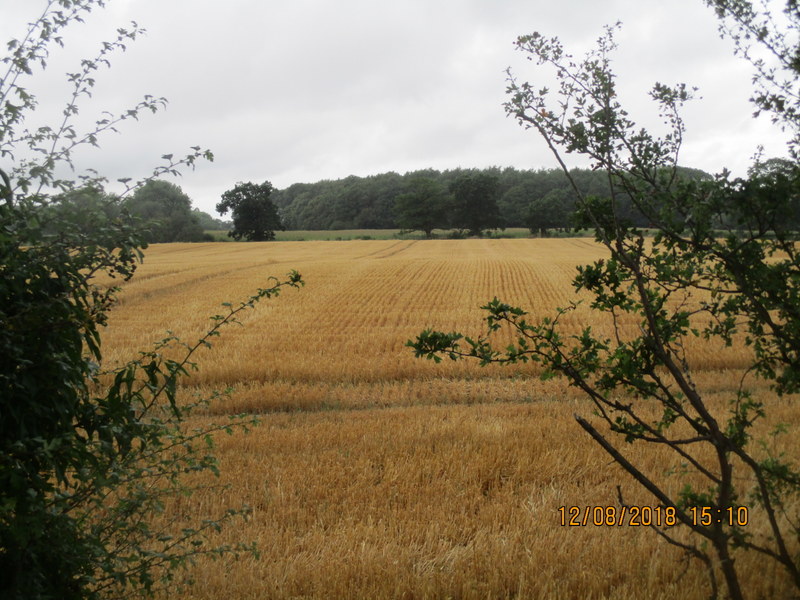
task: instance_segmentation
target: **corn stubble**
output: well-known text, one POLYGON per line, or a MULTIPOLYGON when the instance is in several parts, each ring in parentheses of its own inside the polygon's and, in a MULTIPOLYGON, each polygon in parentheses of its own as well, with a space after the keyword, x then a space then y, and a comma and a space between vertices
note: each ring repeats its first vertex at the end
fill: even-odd
MULTIPOLYGON (((205 420, 242 412, 261 414, 261 425, 250 432, 217 438, 221 482, 231 487, 199 492, 168 507, 167 516, 179 520, 217 514, 230 506, 250 505, 250 521, 223 529, 215 542, 256 542, 261 556, 214 562, 204 558, 190 574, 197 582, 179 598, 632 598, 704 598, 709 594, 704 574, 696 563, 687 570, 680 551, 643 526, 560 526, 559 506, 617 506, 616 485, 621 485, 628 504, 655 504, 574 424, 573 413, 591 416, 591 407, 560 380, 539 381, 534 366, 480 368, 469 362, 435 364, 415 359, 404 343, 426 327, 480 334, 483 305, 494 296, 528 309, 533 318, 552 314, 555 307, 577 299, 570 284, 576 266, 604 256, 602 249, 586 239, 555 240, 487 240, 300 242, 154 245, 147 251, 145 263, 123 290, 105 337, 105 361, 123 360, 170 329, 188 341, 200 335, 222 302, 245 298, 269 276, 299 270, 307 283, 300 293, 287 292, 244 315, 242 328, 229 328, 199 360, 201 368, 186 385, 185 394, 231 387, 232 393, 192 419, 205 420)), ((711 402, 722 409, 747 360, 742 350, 692 341, 696 381, 712 391, 711 402)), ((778 597, 788 588, 780 573, 764 570, 756 557, 741 556, 738 561, 746 589, 755 597, 778 597)), ((627 457, 656 477, 679 465, 661 451, 639 444, 623 448, 627 457)), ((587 323, 610 334, 609 326, 581 306, 564 325, 575 332, 587 323)), ((795 423, 797 411, 787 399, 771 406, 770 420, 795 423)), ((674 474, 668 480, 675 491, 686 482, 674 474)), ((753 533, 762 527, 753 511, 753 533)))

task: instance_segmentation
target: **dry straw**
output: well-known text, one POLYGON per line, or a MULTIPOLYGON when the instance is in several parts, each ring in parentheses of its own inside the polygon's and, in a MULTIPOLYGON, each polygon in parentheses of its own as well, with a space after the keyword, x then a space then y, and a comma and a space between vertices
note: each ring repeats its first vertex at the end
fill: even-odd
MULTIPOLYGON (((262 425, 251 432, 217 440, 225 489, 200 493, 169 508, 170 517, 202 516, 245 503, 254 508, 249 523, 220 533, 221 541, 257 541, 261 557, 198 565, 192 574, 198 582, 183 598, 705 598, 709 591, 699 566, 685 570, 680 553, 643 527, 560 527, 559 506, 616 506, 616 485, 621 484, 628 503, 653 504, 576 426, 572 413, 591 414, 591 408, 560 381, 540 382, 531 367, 479 369, 477 364, 417 361, 403 344, 426 327, 480 333, 481 305, 496 295, 541 317, 576 298, 570 284, 575 266, 603 256, 603 250, 586 239, 556 240, 486 240, 299 242, 155 245, 148 250, 143 268, 125 287, 104 340, 106 361, 123 360, 169 329, 189 341, 200 334, 221 303, 247 297, 269 277, 298 269, 308 284, 299 292, 288 292, 246 314, 243 327, 229 330, 200 359, 201 367, 185 393, 232 386, 234 392, 199 419, 243 411, 262 414, 262 425)), ((712 402, 722 408, 746 358, 743 348, 713 348, 699 341, 689 348, 700 385, 713 391, 712 402)), ((763 572, 755 556, 739 558, 745 587, 753 597, 779 597, 787 584, 778 572, 763 572)), ((657 478, 674 466, 657 450, 638 445, 624 448, 627 455, 657 478)), ((601 331, 607 325, 582 308, 565 324, 574 331, 588 322, 601 331)), ((788 400, 772 408, 775 421, 796 422, 796 411, 788 400)), ((669 485, 683 485, 675 475, 669 485)))

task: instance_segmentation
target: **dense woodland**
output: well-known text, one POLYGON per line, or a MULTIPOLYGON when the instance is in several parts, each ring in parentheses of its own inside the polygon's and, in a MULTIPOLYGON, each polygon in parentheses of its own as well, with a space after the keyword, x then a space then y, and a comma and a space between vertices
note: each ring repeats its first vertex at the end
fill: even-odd
MULTIPOLYGON (((563 172, 557 169, 537 170, 492 167, 487 169, 423 170, 400 174, 392 172, 364 177, 351 176, 338 180, 324 180, 314 183, 298 183, 273 192, 271 199, 278 206, 285 229, 296 230, 414 228, 404 225, 398 200, 414 189, 420 180, 435 182, 449 195, 458 182, 471 176, 482 175, 496 179, 496 186, 492 195, 499 211, 499 227, 529 227, 534 232, 545 233, 550 229, 570 227, 575 201, 575 193, 563 172)), ((571 173, 585 195, 608 196, 609 188, 606 173, 576 169, 571 173)), ((437 229, 470 229, 457 222, 458 212, 452 203, 443 210, 437 229)), ((706 178, 711 177, 698 169, 682 169, 685 177, 706 178)), ((629 216, 636 225, 647 226, 646 222, 631 211, 629 216)))
MULTIPOLYGON (((422 170, 400 174, 392 172, 364 177, 352 176, 343 179, 294 184, 284 189, 275 189, 267 182, 258 187, 262 192, 257 202, 276 207, 280 219, 273 218, 268 229, 307 230, 382 229, 418 230, 431 237, 433 230, 448 230, 450 236, 483 235, 486 231, 514 227, 529 228, 532 233, 544 236, 555 230, 565 230, 577 225, 573 215, 577 194, 561 169, 522 170, 495 167, 486 169, 422 170)), ((192 207, 192 200, 177 185, 157 179, 148 183, 127 198, 121 199, 98 188, 84 188, 62 195, 49 209, 63 214, 90 215, 96 220, 101 213, 108 219, 130 214, 144 231, 147 243, 210 241, 209 230, 230 230, 231 224, 192 207)), ((609 197, 610 191, 607 177, 603 172, 577 169, 570 172, 580 192, 588 196, 609 197)), ((618 216, 637 226, 648 227, 648 220, 622 199, 618 206, 618 216)), ((682 177, 708 180, 711 176, 701 170, 682 168, 682 177)), ((85 227, 96 229, 101 224, 86 222, 85 227)))

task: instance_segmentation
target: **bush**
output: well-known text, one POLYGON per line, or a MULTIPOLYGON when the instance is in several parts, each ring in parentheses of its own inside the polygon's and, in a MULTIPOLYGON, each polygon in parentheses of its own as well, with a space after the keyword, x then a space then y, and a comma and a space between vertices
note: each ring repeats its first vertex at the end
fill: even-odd
MULTIPOLYGON (((36 99, 19 84, 48 54, 48 44, 60 41, 59 31, 95 7, 104 5, 101 0, 51 0, 22 40, 8 43, 11 54, 1 60, 9 67, 0 84, 0 157, 13 166, 0 172, 0 574, 0 598, 19 599, 123 597, 149 593, 175 579, 175 569, 200 554, 217 555, 249 548, 209 545, 204 535, 248 510, 244 506, 187 526, 163 514, 166 499, 193 491, 183 481, 184 474, 218 469, 209 449, 215 432, 253 423, 243 417, 224 424, 189 430, 185 420, 194 407, 210 400, 178 404, 178 380, 195 366, 191 358, 240 313, 287 287, 303 284, 295 272, 213 317, 207 333, 189 345, 170 335, 119 368, 103 371, 100 334, 118 291, 113 281, 127 281, 134 273, 145 246, 141 231, 122 206, 110 204, 94 193, 106 181, 92 172, 71 180, 58 177, 76 144, 91 143, 119 122, 163 105, 163 100, 150 97, 118 117, 106 116, 90 132, 78 133, 71 122, 78 111, 76 99, 90 92, 98 66, 108 63, 108 54, 136 37, 140 30, 118 30, 117 41, 103 44, 98 57, 82 61, 80 71, 68 76, 74 87, 61 127, 16 131, 26 115, 35 109, 36 99), (53 198, 65 195, 85 199, 71 206, 54 205, 53 198), (15 160, 26 152, 35 158, 15 160)), ((192 153, 179 161, 165 154, 166 164, 155 171, 153 178, 212 155, 195 147, 192 153)))

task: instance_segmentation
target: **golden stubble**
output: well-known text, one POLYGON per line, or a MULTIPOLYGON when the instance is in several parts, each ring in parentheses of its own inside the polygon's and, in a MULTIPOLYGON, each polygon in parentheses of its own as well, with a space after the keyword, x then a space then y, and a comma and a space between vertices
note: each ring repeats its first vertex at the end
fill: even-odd
MULTIPOLYGON (((198 583, 180 598, 511 598, 704 598, 709 590, 698 563, 685 570, 680 552, 644 527, 561 527, 559 506, 616 506, 617 484, 630 504, 656 504, 575 424, 573 413, 591 417, 592 407, 562 380, 539 381, 535 365, 481 368, 474 363, 416 360, 404 343, 425 328, 481 334, 482 305, 494 297, 529 310, 531 320, 554 314, 554 308, 578 299, 570 284, 576 266, 606 256, 603 249, 587 239, 471 240, 235 243, 153 245, 135 278, 125 285, 103 341, 107 366, 126 360, 170 329, 190 343, 202 334, 222 302, 242 300, 293 268, 302 273, 307 285, 260 304, 197 356, 201 368, 187 383, 182 393, 205 393, 230 386, 231 394, 191 420, 199 424, 240 412, 260 414, 261 424, 252 431, 216 438, 223 483, 231 487, 200 492, 169 507, 167 515, 180 520, 220 514, 226 507, 247 504, 254 510, 249 520, 230 525, 213 540, 221 543, 257 542, 261 557, 217 562, 202 560, 191 573, 198 583)), ((730 397, 747 357, 743 347, 722 348, 692 340, 688 346, 698 382, 721 411, 730 397)), ((622 445, 625 455, 674 491, 685 481, 664 474, 678 465, 670 455, 642 444, 622 445)), ((786 581, 752 557, 741 556, 739 564, 748 589, 758 597, 773 597, 786 589, 786 581)), ((587 324, 608 336, 611 326, 582 306, 564 318, 565 332, 576 333, 587 324)), ((796 422, 793 403, 781 401, 775 407, 775 421, 796 422)))

